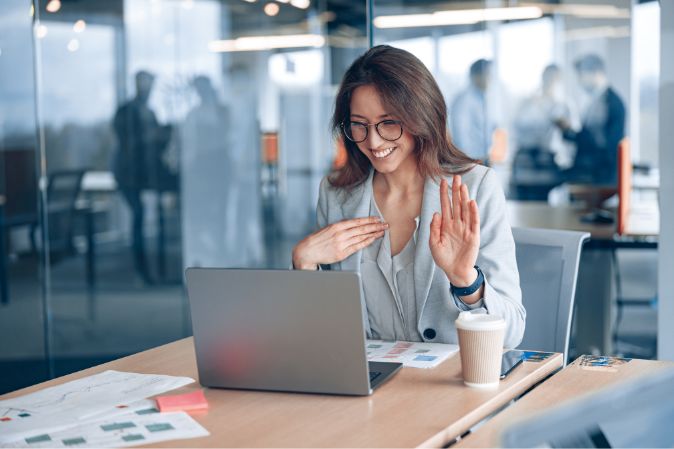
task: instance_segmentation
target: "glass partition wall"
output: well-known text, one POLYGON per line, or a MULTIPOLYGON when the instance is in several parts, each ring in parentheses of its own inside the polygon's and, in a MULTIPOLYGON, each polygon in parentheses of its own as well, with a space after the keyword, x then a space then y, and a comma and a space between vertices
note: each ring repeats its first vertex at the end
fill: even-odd
POLYGON ((191 325, 183 284, 183 271, 187 266, 288 268, 291 246, 313 228, 319 180, 332 168, 337 152, 329 124, 335 90, 348 64, 367 47, 366 3, 335 0, 250 1, 238 0, 12 0, 0 6, 0 99, 0 159, 2 170, 3 289, 7 289, 0 311, 0 362, 3 373, 2 392, 10 390, 191 335, 191 325))

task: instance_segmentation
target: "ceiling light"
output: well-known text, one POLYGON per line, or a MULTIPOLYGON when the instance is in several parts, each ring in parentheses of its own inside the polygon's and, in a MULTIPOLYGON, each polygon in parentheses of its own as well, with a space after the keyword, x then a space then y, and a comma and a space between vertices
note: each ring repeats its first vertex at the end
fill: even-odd
POLYGON ((290 0, 290 4, 295 7, 302 9, 306 9, 309 8, 310 4, 310 0, 290 0))
POLYGON ((592 27, 569 30, 565 31, 564 38, 567 41, 573 41, 591 39, 614 38, 625 38, 630 36, 630 26, 619 27, 603 26, 599 26, 597 27, 592 27))
POLYGON ((289 35, 267 36, 259 36, 243 37, 232 40, 223 40, 213 41, 209 43, 209 51, 214 52, 255 51, 285 48, 318 47, 325 45, 325 37, 320 35, 306 34, 308 35, 289 35))
POLYGON ((374 19, 374 25, 378 28, 398 28, 432 26, 441 26, 471 24, 487 21, 521 20, 539 18, 543 15, 541 8, 534 6, 528 6, 524 7, 493 8, 462 10, 453 10, 439 11, 429 14, 391 15, 393 16, 379 16, 374 19))
POLYGON ((264 12, 269 16, 276 16, 279 12, 280 8, 278 4, 274 3, 269 3, 264 6, 264 12))
POLYGON ((80 45, 78 40, 76 39, 71 39, 67 45, 67 47, 68 51, 73 52, 77 51, 78 50, 80 45))
POLYGON ((77 20, 73 26, 73 30, 75 33, 79 33, 83 32, 86 28, 86 23, 85 21, 80 19, 81 20, 77 20))
POLYGON ((61 7, 61 1, 59 0, 51 0, 47 3, 46 8, 46 10, 51 13, 55 13, 59 11, 61 7))
POLYGON ((45 38, 48 33, 48 29, 46 25, 41 24, 36 27, 36 37, 40 39, 45 38))
POLYGON ((595 5, 573 4, 560 4, 556 5, 546 4, 542 4, 538 6, 547 14, 555 14, 568 15, 585 18, 606 19, 628 19, 630 16, 630 12, 628 8, 620 8, 613 5, 595 5))

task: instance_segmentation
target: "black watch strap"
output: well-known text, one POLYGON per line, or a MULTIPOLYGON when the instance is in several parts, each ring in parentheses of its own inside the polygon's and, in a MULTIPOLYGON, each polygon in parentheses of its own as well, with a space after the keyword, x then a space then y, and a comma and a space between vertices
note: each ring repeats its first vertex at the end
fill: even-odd
POLYGON ((457 287, 450 283, 450 288, 452 293, 457 296, 468 296, 474 293, 481 287, 484 282, 484 276, 482 271, 477 265, 473 267, 479 272, 477 278, 471 285, 464 287, 457 287))

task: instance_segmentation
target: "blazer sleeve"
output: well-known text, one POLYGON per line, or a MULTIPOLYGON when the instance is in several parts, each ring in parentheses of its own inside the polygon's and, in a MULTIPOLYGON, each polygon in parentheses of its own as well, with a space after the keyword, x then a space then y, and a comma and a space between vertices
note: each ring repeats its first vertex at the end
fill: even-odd
POLYGON ((476 201, 479 207, 480 219, 480 247, 477 263, 482 270, 485 278, 485 286, 483 300, 488 313, 501 317, 507 322, 504 346, 508 348, 514 348, 518 346, 524 335, 526 313, 522 303, 514 240, 507 216, 505 196, 495 173, 492 169, 487 169, 481 181, 476 194, 476 201))
POLYGON ((322 179, 319 189, 319 194, 316 213, 317 213, 316 221, 317 225, 317 229, 321 229, 328 225, 328 196, 329 182, 327 176, 322 179))
MULTIPOLYGON (((316 212, 316 218, 317 230, 321 229, 328 225, 328 191, 330 187, 327 175, 321 181, 319 189, 319 195, 316 212)), ((318 264, 318 270, 320 271, 333 269, 331 265, 318 264)))

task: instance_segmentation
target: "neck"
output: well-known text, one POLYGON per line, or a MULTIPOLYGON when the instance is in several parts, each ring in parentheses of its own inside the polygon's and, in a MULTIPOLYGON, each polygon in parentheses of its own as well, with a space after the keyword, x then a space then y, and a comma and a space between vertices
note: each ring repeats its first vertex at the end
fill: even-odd
POLYGON ((391 173, 385 173, 375 172, 375 182, 382 189, 384 193, 398 195, 406 195, 420 191, 423 191, 424 182, 424 178, 419 172, 415 157, 411 157, 407 159, 410 163, 401 165, 398 169, 391 173))

